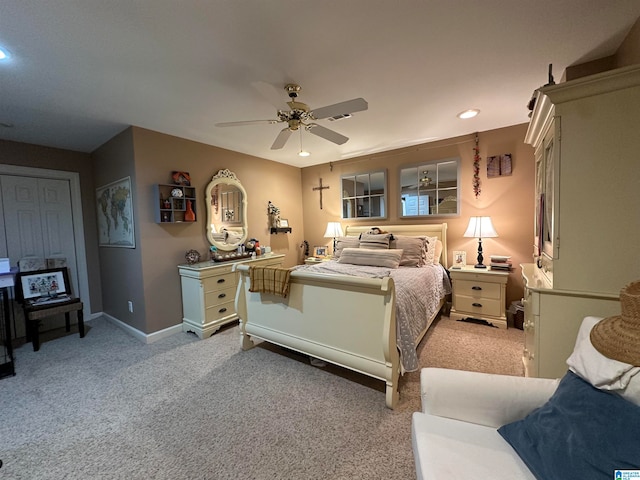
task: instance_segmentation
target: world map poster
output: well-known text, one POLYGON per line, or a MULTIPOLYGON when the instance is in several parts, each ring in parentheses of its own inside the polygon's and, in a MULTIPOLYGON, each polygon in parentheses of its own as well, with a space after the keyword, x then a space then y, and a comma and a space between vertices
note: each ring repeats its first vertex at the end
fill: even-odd
POLYGON ((96 197, 98 222, 99 246, 114 247, 135 248, 134 222, 133 215, 133 207, 130 177, 126 177, 96 189, 96 197))

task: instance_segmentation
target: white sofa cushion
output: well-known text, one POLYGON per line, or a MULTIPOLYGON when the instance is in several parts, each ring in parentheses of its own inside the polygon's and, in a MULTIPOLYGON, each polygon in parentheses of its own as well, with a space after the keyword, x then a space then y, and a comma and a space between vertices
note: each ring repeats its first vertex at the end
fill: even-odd
POLYGON ((500 436, 495 428, 475 424, 427 414, 415 411, 412 418, 412 442, 418 480, 465 479, 515 480, 522 479, 531 480, 535 478, 509 444, 500 436))
POLYGON ((438 416, 456 419, 497 428, 505 424, 521 419, 535 409, 545 404, 557 387, 559 379, 529 378, 436 368, 423 368, 421 372, 421 399, 423 412, 438 416))

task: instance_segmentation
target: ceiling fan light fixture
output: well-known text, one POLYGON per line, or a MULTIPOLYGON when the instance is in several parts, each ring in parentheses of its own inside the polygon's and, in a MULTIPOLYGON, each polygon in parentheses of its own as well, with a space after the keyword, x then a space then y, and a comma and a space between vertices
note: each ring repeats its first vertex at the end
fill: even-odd
POLYGON ((300 150, 298 154, 298 156, 302 157, 306 157, 310 156, 310 153, 309 152, 304 150, 302 144, 302 130, 304 129, 299 129, 300 133, 300 150))
POLYGON ((464 111, 457 114, 457 117, 461 119, 468 119, 472 118, 476 116, 480 113, 480 110, 476 109, 469 109, 464 111))

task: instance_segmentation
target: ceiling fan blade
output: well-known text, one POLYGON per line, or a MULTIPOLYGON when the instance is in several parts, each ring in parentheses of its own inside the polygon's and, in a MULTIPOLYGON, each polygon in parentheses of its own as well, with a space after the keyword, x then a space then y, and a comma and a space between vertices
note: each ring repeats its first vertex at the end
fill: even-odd
POLYGON ((309 124, 306 129, 311 133, 339 145, 346 143, 349 139, 349 138, 329 129, 317 124, 309 124))
POLYGON ((268 124, 274 124, 279 123, 282 121, 274 119, 268 120, 256 120, 246 121, 228 122, 216 123, 215 126, 218 127, 245 126, 247 125, 268 124))
POLYGON ((321 119, 353 113, 366 110, 368 109, 368 103, 362 98, 358 98, 316 109, 311 112, 314 119, 321 119))
POLYGON ((271 147, 272 150, 275 150, 283 148, 286 143, 292 132, 289 128, 283 128, 285 129, 281 130, 271 147))

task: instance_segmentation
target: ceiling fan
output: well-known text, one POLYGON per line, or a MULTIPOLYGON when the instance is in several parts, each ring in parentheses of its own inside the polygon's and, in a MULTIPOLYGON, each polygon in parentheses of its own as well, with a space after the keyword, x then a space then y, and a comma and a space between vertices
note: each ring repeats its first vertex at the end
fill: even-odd
POLYGON ((336 144, 341 145, 348 141, 348 137, 318 124, 313 121, 329 118, 335 120, 351 117, 351 113, 368 110, 368 104, 362 97, 311 110, 309 106, 296 100, 302 88, 296 84, 287 84, 284 88, 291 100, 287 104, 291 110, 277 110, 277 119, 215 123, 217 127, 243 126, 247 125, 287 123, 288 126, 281 130, 271 147, 272 150, 282 149, 293 132, 302 129, 336 144))
POLYGON ((420 177, 417 183, 411 184, 403 187, 403 188, 412 190, 417 188, 423 189, 428 187, 434 183, 433 178, 429 174, 429 170, 424 170, 420 172, 420 177))

